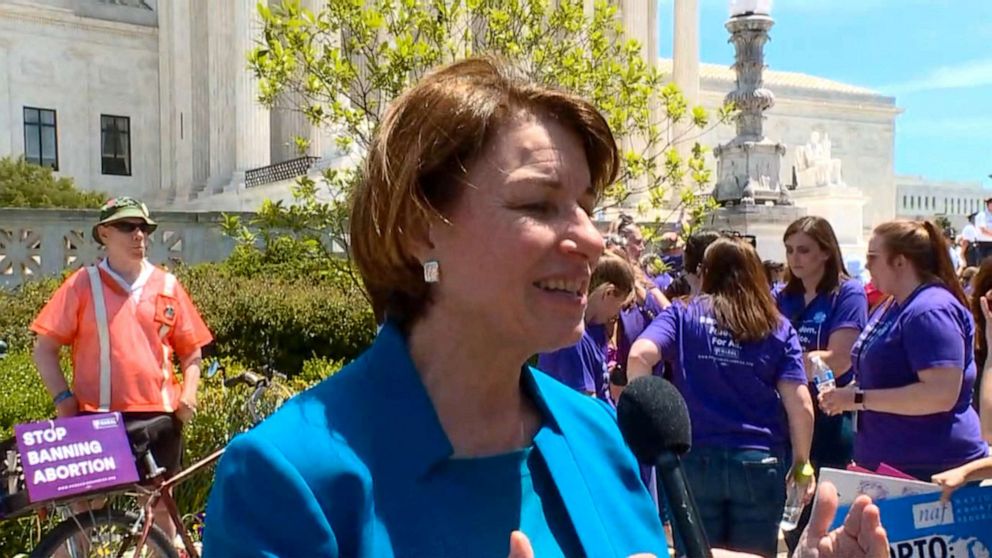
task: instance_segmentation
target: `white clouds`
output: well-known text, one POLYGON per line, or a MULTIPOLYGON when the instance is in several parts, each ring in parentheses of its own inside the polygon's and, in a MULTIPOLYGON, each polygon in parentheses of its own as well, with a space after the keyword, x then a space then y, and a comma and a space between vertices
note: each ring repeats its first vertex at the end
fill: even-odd
POLYGON ((912 80, 878 88, 887 93, 899 95, 924 91, 951 89, 958 89, 992 85, 992 59, 984 59, 933 68, 929 73, 912 80))

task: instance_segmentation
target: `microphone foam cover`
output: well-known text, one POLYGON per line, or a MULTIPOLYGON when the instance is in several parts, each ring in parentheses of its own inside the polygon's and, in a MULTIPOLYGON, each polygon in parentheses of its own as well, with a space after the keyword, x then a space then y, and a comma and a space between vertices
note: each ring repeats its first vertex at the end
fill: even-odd
POLYGON ((623 391, 618 403, 617 411, 619 427, 626 442, 640 463, 654 464, 663 452, 668 451, 681 455, 689 451, 691 444, 691 425, 685 401, 674 385, 663 378, 652 376, 645 376, 630 382, 623 391))

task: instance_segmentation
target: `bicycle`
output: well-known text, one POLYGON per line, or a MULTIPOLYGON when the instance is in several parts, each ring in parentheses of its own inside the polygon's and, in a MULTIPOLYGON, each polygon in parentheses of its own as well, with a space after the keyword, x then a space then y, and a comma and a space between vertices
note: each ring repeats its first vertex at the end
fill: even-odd
MULTIPOLYGON (((161 416, 130 423, 127 427, 127 435, 143 478, 139 483, 65 499, 29 504, 24 489, 23 475, 13 438, 0 444, 5 460, 0 466, 0 478, 7 478, 6 495, 0 490, 0 518, 9 519, 33 511, 45 516, 54 508, 66 508, 76 502, 88 502, 96 498, 122 496, 127 502, 144 501, 137 512, 124 511, 109 503, 101 509, 89 509, 71 514, 43 536, 29 558, 97 556, 181 558, 173 543, 153 522, 153 508, 162 501, 176 527, 187 557, 199 558, 200 550, 185 526, 172 493, 172 489, 220 458, 226 449, 221 448, 184 469, 169 479, 164 478, 165 469, 158 465, 149 449, 159 437, 174 427, 170 416, 161 416)), ((266 366, 259 373, 247 371, 227 379, 223 369, 216 360, 204 374, 208 379, 221 371, 224 389, 243 384, 253 389, 245 404, 254 426, 293 394, 279 382, 272 382, 286 377, 266 366)))

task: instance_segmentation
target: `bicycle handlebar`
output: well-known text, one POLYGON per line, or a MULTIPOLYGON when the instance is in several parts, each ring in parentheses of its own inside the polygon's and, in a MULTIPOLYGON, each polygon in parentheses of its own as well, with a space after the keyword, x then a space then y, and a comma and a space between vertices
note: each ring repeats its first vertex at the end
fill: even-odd
POLYGON ((247 370, 234 377, 225 379, 223 383, 225 387, 231 387, 243 383, 252 388, 269 383, 274 379, 286 380, 287 376, 264 365, 259 373, 247 370))

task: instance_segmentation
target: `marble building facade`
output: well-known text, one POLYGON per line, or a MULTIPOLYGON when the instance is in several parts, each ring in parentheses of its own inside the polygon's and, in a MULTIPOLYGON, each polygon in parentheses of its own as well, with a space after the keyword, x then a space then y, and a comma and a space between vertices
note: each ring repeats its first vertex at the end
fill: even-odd
MULTIPOLYGON (((72 176, 80 186, 117 194, 137 195, 158 209, 251 209, 227 204, 232 192, 243 191, 244 172, 298 156, 290 140, 296 134, 312 139, 310 155, 326 159, 334 156, 333 140, 294 113, 266 110, 255 102, 255 82, 246 69, 245 55, 260 31, 253 0, 0 0, 0 155, 25 154, 49 161, 55 156, 59 175, 72 176), (107 142, 108 125, 115 136, 107 142), (120 128, 127 127, 126 142, 120 128)), ((767 113, 766 134, 788 145, 780 180, 789 183, 797 147, 808 143, 813 132, 830 136, 834 156, 842 161, 845 183, 862 190, 869 199, 864 220, 866 227, 903 212, 897 205, 897 180, 893 169, 896 120, 900 111, 894 99, 869 90, 809 75, 774 71, 775 49, 783 47, 774 43, 766 53, 771 68, 765 74, 765 83, 776 95, 776 105, 767 113)), ((658 52, 657 0, 617 0, 627 35, 642 42, 646 53, 658 52)), ((729 48, 727 66, 702 64, 688 70, 698 76, 698 102, 713 109, 735 85, 729 48)), ((733 126, 719 126, 701 139, 712 147, 734 136, 733 126)), ((647 55, 649 63, 672 75, 674 62, 647 55)), ((675 18, 691 19, 693 9, 681 4, 675 18)), ((594 0, 583 0, 590 11, 594 0)), ((321 0, 303 0, 312 6, 321 0)))

